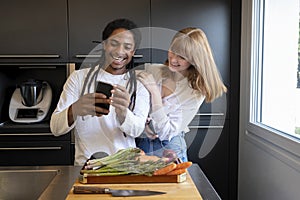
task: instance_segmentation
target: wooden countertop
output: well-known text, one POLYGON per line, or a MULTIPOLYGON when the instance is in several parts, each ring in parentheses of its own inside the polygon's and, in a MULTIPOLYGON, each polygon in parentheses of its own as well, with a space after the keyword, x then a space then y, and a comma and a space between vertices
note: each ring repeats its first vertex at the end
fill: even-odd
MULTIPOLYGON (((134 185, 139 187, 133 189, 149 189, 163 191, 167 191, 168 195, 171 195, 172 197, 164 195, 150 196, 146 199, 154 199, 153 197, 164 199, 193 199, 194 194, 196 199, 210 200, 212 199, 217 200, 221 200, 221 199, 201 169, 197 164, 193 164, 188 170, 189 174, 187 177, 187 181, 182 183, 150 184, 136 184, 134 185), (185 194, 190 192, 192 193, 185 196, 185 194), (149 185, 149 188, 145 187, 149 185), (196 185, 197 189, 194 189, 196 185)), ((74 195, 70 193, 82 167, 74 166, 0 166, 0 172, 12 171, 23 172, 30 172, 34 173, 37 171, 51 171, 55 170, 57 174, 48 186, 42 193, 39 199, 47 200, 60 199, 65 199, 67 198, 73 200, 87 199, 88 195, 74 195)), ((34 185, 40 183, 32 181, 32 176, 28 176, 28 180, 20 178, 20 173, 14 173, 14 176, 12 180, 17 180, 12 184, 6 184, 6 191, 1 193, 2 197, 8 197, 6 199, 20 199, 20 197, 25 197, 27 193, 36 193, 37 187, 34 185), (18 189, 20 186, 22 190, 18 189)), ((110 188, 125 189, 134 184, 128 184, 120 186, 119 184, 115 184, 110 188)), ((128 199, 145 199, 145 197, 131 197, 128 199)), ((110 197, 112 196, 104 194, 104 197, 112 198, 110 197)), ((92 195, 90 199, 91 199, 96 197, 92 195)), ((99 198, 99 194, 95 196, 99 198)), ((0 177, 1 179, 1 172, 0 177)))
MULTIPOLYGON (((87 185, 92 186, 107 187, 113 189, 125 189, 148 190, 153 190, 157 191, 166 192, 166 194, 149 196, 131 197, 126 197, 133 200, 136 199, 162 199, 171 200, 169 199, 176 200, 203 200, 195 185, 189 173, 188 172, 186 181, 181 183, 152 183, 130 184, 82 184, 78 182, 75 182, 74 185, 87 185)), ((112 199, 116 200, 120 199, 124 199, 124 197, 113 197, 109 194, 73 194, 72 189, 71 189, 66 199, 69 200, 90 200, 102 198, 107 199, 112 199)))

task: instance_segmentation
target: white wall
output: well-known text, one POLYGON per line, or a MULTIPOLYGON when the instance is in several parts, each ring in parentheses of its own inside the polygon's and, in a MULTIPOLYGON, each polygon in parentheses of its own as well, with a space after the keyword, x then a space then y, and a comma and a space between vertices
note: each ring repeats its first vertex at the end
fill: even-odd
MULTIPOLYGON (((239 191, 238 199, 243 200, 300 200, 300 175, 299 171, 283 161, 274 156, 271 151, 281 151, 275 146, 265 143, 258 138, 255 138, 250 134, 241 138, 240 145, 239 187, 238 191, 239 191)), ((282 156, 290 157, 283 152, 282 156)), ((245 135, 245 130, 240 133, 245 135)))

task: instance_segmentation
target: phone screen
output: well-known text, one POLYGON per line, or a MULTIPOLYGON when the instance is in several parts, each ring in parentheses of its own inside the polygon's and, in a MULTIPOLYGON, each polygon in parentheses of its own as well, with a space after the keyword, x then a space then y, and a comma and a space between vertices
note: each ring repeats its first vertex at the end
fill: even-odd
MULTIPOLYGON (((112 94, 111 91, 113 88, 114 87, 110 84, 102 82, 98 82, 96 90, 97 93, 102 93, 106 95, 108 99, 110 97, 111 97, 112 94)), ((97 103, 94 105, 108 110, 109 110, 109 108, 110 104, 98 103, 97 103)), ((107 114, 105 113, 100 113, 103 114, 107 114)))

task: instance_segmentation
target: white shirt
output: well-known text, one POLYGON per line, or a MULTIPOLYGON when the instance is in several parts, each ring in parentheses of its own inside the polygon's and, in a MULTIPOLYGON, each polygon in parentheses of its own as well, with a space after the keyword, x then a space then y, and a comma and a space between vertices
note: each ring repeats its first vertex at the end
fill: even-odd
MULTIPOLYGON (((65 84, 57 106, 51 117, 50 127, 53 134, 57 136, 65 134, 72 130, 74 127, 75 141, 75 165, 83 165, 86 160, 94 153, 98 151, 102 151, 112 155, 120 149, 131 147, 135 147, 135 142, 134 138, 139 136, 143 132, 150 107, 150 97, 146 88, 139 82, 137 83, 136 100, 135 107, 133 112, 128 109, 124 123, 120 124, 118 120, 113 106, 110 106, 110 111, 108 115, 104 115, 100 117, 84 116, 85 117, 78 116, 74 123, 69 128, 67 113, 68 107, 79 99, 83 84, 89 69, 83 69, 72 72, 65 84)), ((101 69, 100 70, 97 80, 100 80, 104 82, 126 86, 128 79, 128 74, 118 75, 113 75, 101 69)), ((90 93, 95 92, 95 87, 92 83, 90 93)))
MULTIPOLYGON (((188 85, 188 80, 185 78, 176 82, 176 89, 171 95, 167 96, 162 99, 163 109, 160 109, 154 112, 150 113, 150 117, 152 118, 153 122, 153 126, 155 131, 158 135, 160 140, 168 140, 182 132, 190 132, 188 126, 198 111, 205 98, 205 96, 198 93, 188 85)), ((160 89, 161 89, 163 80, 162 73, 161 69, 168 66, 161 64, 145 64, 145 70, 153 75, 160 89)))

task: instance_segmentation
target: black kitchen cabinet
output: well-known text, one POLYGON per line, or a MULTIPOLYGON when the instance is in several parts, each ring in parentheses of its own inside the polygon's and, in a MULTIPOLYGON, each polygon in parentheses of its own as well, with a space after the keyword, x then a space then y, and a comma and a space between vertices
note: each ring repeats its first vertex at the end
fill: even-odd
POLYGON ((58 137, 53 136, 53 134, 49 132, 39 132, 32 130, 31 132, 28 128, 27 132, 16 132, 4 131, 1 129, 0 136, 0 158, 0 166, 31 166, 54 165, 69 165, 73 164, 72 160, 70 140, 70 133, 66 135, 58 137))
POLYGON ((230 143, 228 134, 230 133, 229 124, 229 120, 224 119, 219 115, 212 115, 204 114, 200 112, 200 113, 196 115, 194 119, 189 126, 190 132, 186 133, 185 138, 187 143, 188 151, 187 151, 189 160, 193 162, 198 164, 206 175, 222 199, 229 199, 229 192, 234 186, 230 181, 231 176, 230 161, 229 147, 230 143))
POLYGON ((152 54, 152 62, 164 62, 167 57, 167 52, 170 42, 176 31, 186 27, 194 27, 201 28, 206 34, 214 54, 216 63, 225 82, 228 86, 230 83, 230 75, 229 71, 230 67, 230 45, 231 29, 230 31, 231 23, 231 1, 227 0, 211 0, 207 1, 201 0, 188 0, 184 1, 176 0, 166 0, 162 1, 158 0, 151 0, 151 27, 159 27, 163 29, 157 29, 153 28, 152 35, 152 43, 153 47, 152 54), (161 47, 165 47, 162 50, 161 47))
POLYGON ((67 22, 67 0, 53 0, 49 1, 31 0, 21 1, 23 0, 11 0, 9 1, 2 1, 0 8, 0 25, 1 29, 0 34, 0 42, 1 46, 0 51, 0 63, 15 62, 67 62, 68 57, 67 46, 68 37, 67 22))
MULTIPOLYGON (((109 21, 119 18, 127 18, 133 21, 140 27, 150 27, 150 0, 129 0, 125 1, 115 0, 104 1, 94 0, 88 0, 84 1, 78 0, 68 0, 69 10, 69 61, 77 63, 88 62, 86 63, 93 62, 98 59, 100 55, 99 51, 100 45, 97 41, 101 43, 102 36, 102 32, 109 21)), ((136 52, 134 59, 138 63, 150 62, 150 50, 145 49, 141 49, 136 52)), ((142 31, 143 36, 141 45, 144 46, 148 44, 150 40, 148 32, 149 29, 145 29, 146 32, 142 31)))
MULTIPOLYGON (((73 164, 72 160, 71 143, 71 133, 62 136, 56 137, 51 133, 50 126, 50 117, 56 106, 64 83, 70 70, 69 66, 63 63, 57 64, 52 63, 48 64, 26 63, 9 63, 5 64, 0 64, 0 147, 0 165, 4 166, 21 165, 69 165, 73 164), (33 79, 45 81, 51 86, 52 94, 51 105, 46 117, 42 121, 30 123, 22 123, 14 122, 9 118, 10 103, 13 93, 17 88, 17 85, 28 79, 33 79)), ((39 105, 35 108, 39 109, 39 105)), ((42 98, 49 101, 44 97, 42 98)))
MULTIPOLYGON (((224 199, 236 199, 237 189, 237 171, 238 133, 239 79, 240 25, 241 0, 129 0, 125 1, 115 0, 106 1, 92 0, 48 0, 44 1, 30 0, 26 1, 16 0, 2 2, 0 8, 0 24, 1 28, 0 37, 0 64, 37 63, 54 63, 67 62, 72 63, 93 62, 99 58, 98 44, 92 41, 101 42, 102 32, 107 23, 117 18, 128 18, 136 22, 139 27, 151 27, 142 30, 143 37, 141 48, 136 53, 135 61, 138 63, 153 62, 163 63, 166 59, 171 39, 178 30, 190 26, 200 28, 205 31, 213 51, 217 66, 228 89, 228 93, 212 103, 204 103, 190 125, 191 132, 186 134, 186 139, 189 146, 188 153, 191 161, 198 163, 220 195, 224 199), (220 134, 215 144, 209 153, 202 157, 198 155, 211 136, 220 134)), ((21 146, 21 141, 31 137, 11 136, 11 141, 4 142, 3 138, 9 139, 7 135, 2 137, 0 146, 7 147, 3 142, 12 145, 14 140, 21 146)), ((8 95, 3 88, 12 77, 3 77, 0 72, 1 82, 0 92, 2 99, 8 95)), ((48 135, 41 138, 62 139, 62 144, 70 138, 58 137, 48 135)), ((6 111, 3 100, 0 100, 1 112, 6 111)), ((20 151, 14 150, 8 157, 12 158, 20 151)), ((74 153, 72 147, 63 147, 64 150, 74 153)), ((26 151, 25 157, 29 155, 34 151, 26 151)), ((67 155, 67 153, 55 153, 53 155, 67 155)), ((3 154, 7 150, 0 152, 1 159, 3 154)), ((1 115, 1 121, 7 119, 1 115)), ((69 162, 69 157, 64 158, 69 162)), ((36 146, 34 140, 32 146, 36 146)))
POLYGON ((211 46, 217 66, 228 89, 228 93, 211 103, 203 103, 194 119, 190 125, 190 132, 186 134, 186 140, 188 144, 188 156, 191 161, 199 164, 204 172, 218 192, 222 199, 236 199, 237 177, 237 162, 238 148, 237 144, 238 130, 235 128, 239 125, 230 120, 235 120, 238 112, 237 108, 238 96, 234 88, 238 88, 237 82, 233 82, 231 76, 237 76, 238 68, 239 31, 240 27, 239 20, 240 0, 188 0, 184 1, 176 0, 151 0, 151 26, 153 27, 151 32, 152 50, 151 54, 153 62, 163 63, 167 57, 167 51, 172 38, 177 31, 186 27, 196 27, 201 29, 205 32, 211 46), (204 155, 202 151, 213 141, 215 142, 210 151, 204 155))

